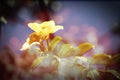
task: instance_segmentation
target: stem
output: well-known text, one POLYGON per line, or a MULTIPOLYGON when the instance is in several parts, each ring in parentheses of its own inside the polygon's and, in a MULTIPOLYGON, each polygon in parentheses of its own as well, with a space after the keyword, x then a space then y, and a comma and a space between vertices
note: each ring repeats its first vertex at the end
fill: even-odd
POLYGON ((48 51, 50 51, 49 42, 47 38, 46 40, 48 51))
POLYGON ((46 49, 42 41, 43 40, 38 41, 40 42, 40 49, 41 47, 44 52, 46 49))
POLYGON ((54 59, 55 57, 57 61, 58 60, 60 63, 60 58, 55 55, 54 54, 54 59))
POLYGON ((89 69, 90 68, 90 64, 88 62, 87 68, 89 69))

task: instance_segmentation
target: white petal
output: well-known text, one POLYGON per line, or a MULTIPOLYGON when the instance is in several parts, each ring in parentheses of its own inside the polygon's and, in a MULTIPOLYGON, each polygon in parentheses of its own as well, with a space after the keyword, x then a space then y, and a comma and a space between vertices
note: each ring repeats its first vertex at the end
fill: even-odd
POLYGON ((27 42, 25 42, 20 50, 22 51, 28 49, 29 47, 29 43, 27 42))
POLYGON ((40 53, 40 50, 41 52, 39 45, 41 44, 38 42, 33 42, 30 46, 28 50, 29 53, 31 54, 35 54, 40 53))

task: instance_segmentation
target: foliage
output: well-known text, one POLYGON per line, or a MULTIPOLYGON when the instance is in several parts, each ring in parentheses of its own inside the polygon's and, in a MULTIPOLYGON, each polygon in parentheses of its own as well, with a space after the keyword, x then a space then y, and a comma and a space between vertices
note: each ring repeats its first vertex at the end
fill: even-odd
MULTIPOLYGON (((120 79, 120 75, 117 71, 113 70, 109 70, 106 65, 110 64, 111 60, 113 59, 112 56, 104 53, 99 54, 95 54, 90 58, 84 57, 84 54, 86 54, 86 52, 94 48, 94 46, 93 44, 88 42, 82 43, 76 47, 72 46, 71 44, 67 44, 62 42, 62 37, 58 36, 54 37, 51 41, 50 38, 50 34, 52 34, 61 29, 63 29, 63 26, 55 26, 55 24, 53 20, 51 21, 47 21, 40 24, 38 23, 29 23, 28 25, 34 32, 30 34, 26 41, 23 45, 21 49, 22 50, 26 50, 30 53, 28 54, 36 54, 37 56, 37 57, 33 62, 31 66, 31 71, 34 72, 37 68, 39 72, 39 68, 43 69, 45 71, 49 69, 47 68, 53 68, 52 71, 49 72, 49 76, 50 78, 54 78, 59 79, 59 78, 64 80, 69 79, 72 77, 73 78, 76 80, 88 80, 86 79, 94 80, 98 80, 100 76, 100 71, 104 72, 108 72, 114 75, 118 78, 120 79), (99 70, 98 71, 97 67, 91 67, 95 65, 103 65, 105 69, 99 70), (53 77, 53 75, 58 75, 55 77, 53 77)), ((48 74, 48 71, 43 73, 48 74)))

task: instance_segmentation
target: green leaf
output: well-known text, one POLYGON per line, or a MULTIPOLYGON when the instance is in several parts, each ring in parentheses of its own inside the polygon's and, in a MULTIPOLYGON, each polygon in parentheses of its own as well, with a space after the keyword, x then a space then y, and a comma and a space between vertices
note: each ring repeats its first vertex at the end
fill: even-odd
POLYGON ((1 16, 0 19, 0 21, 6 24, 7 22, 6 18, 3 16, 1 16))
POLYGON ((92 56, 89 61, 90 61, 90 64, 109 64, 111 60, 111 56, 106 54, 96 54, 92 56))
POLYGON ((106 71, 112 74, 118 78, 119 80, 120 78, 120 73, 116 72, 118 71, 112 70, 108 70, 106 71))
POLYGON ((42 63, 45 58, 46 57, 38 57, 40 58, 36 58, 33 62, 31 67, 33 68, 36 67, 42 63))
POLYGON ((52 39, 52 40, 49 44, 50 50, 53 51, 58 44, 62 39, 60 36, 56 36, 56 37, 52 39))
POLYGON ((94 69, 90 69, 89 71, 88 69, 87 76, 89 78, 91 78, 91 80, 98 80, 98 78, 100 75, 98 70, 94 69))
POLYGON ((112 62, 115 63, 120 62, 120 54, 116 54, 116 55, 112 57, 112 62))
POLYGON ((73 47, 69 44, 63 44, 61 47, 59 53, 58 51, 58 56, 61 57, 65 57, 72 56, 73 52, 73 47))
POLYGON ((90 43, 87 42, 85 43, 80 44, 77 48, 77 54, 75 54, 80 56, 84 54, 88 51, 94 47, 94 45, 90 43))

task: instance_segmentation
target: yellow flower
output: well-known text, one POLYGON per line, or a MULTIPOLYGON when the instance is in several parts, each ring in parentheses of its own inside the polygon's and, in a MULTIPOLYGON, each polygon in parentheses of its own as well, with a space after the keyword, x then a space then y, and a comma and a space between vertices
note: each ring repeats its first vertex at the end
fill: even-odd
POLYGON ((57 27, 52 19, 51 21, 47 21, 40 24, 38 23, 28 23, 28 26, 34 31, 36 32, 31 33, 24 44, 23 45, 21 49, 19 50, 24 50, 28 49, 30 44, 34 42, 41 42, 41 41, 49 38, 49 34, 54 33, 59 30, 64 28, 62 27, 64 26, 57 25, 57 27))
POLYGON ((40 24, 38 23, 33 22, 35 23, 28 23, 28 26, 34 31, 38 33, 43 36, 45 35, 49 35, 50 33, 54 33, 59 30, 64 28, 63 27, 63 26, 58 25, 56 26, 54 21, 52 19, 51 21, 47 21, 40 24))

